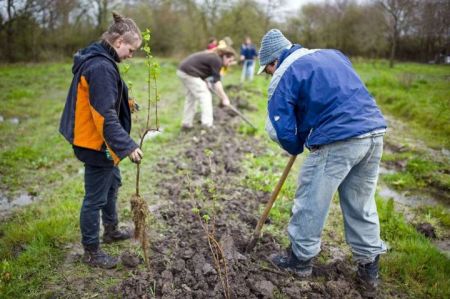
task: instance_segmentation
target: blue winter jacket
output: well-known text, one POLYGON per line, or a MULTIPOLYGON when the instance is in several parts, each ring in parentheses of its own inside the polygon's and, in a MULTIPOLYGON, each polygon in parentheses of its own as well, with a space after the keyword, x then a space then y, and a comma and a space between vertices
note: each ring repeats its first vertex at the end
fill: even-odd
POLYGON ((243 56, 244 56, 245 60, 254 60, 258 55, 257 51, 254 45, 252 44, 248 45, 246 44, 242 44, 240 50, 240 55, 243 56))
POLYGON ((273 140, 277 141, 283 149, 293 155, 302 153, 305 145, 309 148, 351 138, 378 129, 386 128, 386 122, 374 99, 352 67, 350 60, 340 52, 336 50, 309 50, 299 45, 295 45, 289 49, 284 50, 278 60, 278 66, 271 80, 268 93, 268 121, 266 125, 266 129, 273 140))

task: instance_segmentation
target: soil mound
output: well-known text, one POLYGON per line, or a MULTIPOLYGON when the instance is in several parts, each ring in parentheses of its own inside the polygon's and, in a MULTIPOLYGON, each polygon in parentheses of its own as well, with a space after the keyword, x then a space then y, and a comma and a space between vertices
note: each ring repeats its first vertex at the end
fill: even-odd
POLYGON ((238 135, 233 127, 240 120, 219 109, 215 114, 215 128, 203 131, 199 129, 180 136, 183 140, 191 140, 190 144, 177 159, 166 159, 160 162, 163 180, 157 185, 162 204, 155 216, 161 224, 160 240, 152 240, 150 257, 152 272, 134 270, 132 277, 125 280, 117 287, 117 294, 125 298, 224 298, 224 290, 200 217, 207 215, 212 216, 214 235, 221 247, 223 254, 220 258, 227 268, 228 291, 231 298, 272 298, 280 296, 290 298, 361 298, 354 284, 354 270, 350 267, 350 263, 338 260, 326 265, 315 265, 312 279, 301 280, 272 266, 267 258, 272 254, 280 252, 280 246, 272 236, 265 234, 251 253, 247 253, 243 250, 250 239, 258 217, 258 206, 268 200, 270 194, 250 189, 244 185, 244 172, 242 168, 242 162, 246 154, 251 153, 257 155, 265 151, 253 137, 238 135), (215 201, 213 216, 211 212, 211 201, 215 201), (196 208, 200 213, 193 213, 196 208))

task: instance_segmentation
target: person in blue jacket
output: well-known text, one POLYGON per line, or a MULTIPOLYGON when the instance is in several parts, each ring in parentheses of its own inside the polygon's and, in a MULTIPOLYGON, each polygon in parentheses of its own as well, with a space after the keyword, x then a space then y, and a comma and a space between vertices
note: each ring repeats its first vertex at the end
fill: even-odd
POLYGON ((114 22, 102 36, 101 41, 92 44, 76 53, 72 70, 74 75, 60 123, 60 132, 73 147, 75 156, 84 163, 85 169, 84 178, 85 194, 80 214, 80 226, 82 237, 82 243, 85 251, 82 261, 88 265, 106 268, 114 268, 119 261, 115 258, 110 256, 100 249, 99 232, 100 214, 101 210, 104 229, 103 241, 107 243, 131 238, 130 232, 119 230, 116 206, 117 195, 121 180, 118 164, 123 158, 128 157, 135 163, 139 163, 143 155, 137 143, 130 137, 131 125, 131 100, 129 103, 127 86, 121 78, 117 64, 125 59, 131 58, 142 42, 141 33, 133 20, 113 13, 114 22))
POLYGON ((257 73, 266 72, 272 76, 268 91, 268 116, 266 128, 271 138, 291 155, 301 154, 306 146, 310 151, 301 168, 292 214, 288 227, 288 233, 291 243, 290 254, 273 256, 273 262, 280 267, 293 271, 301 277, 306 277, 312 274, 312 260, 320 251, 321 235, 327 216, 331 201, 336 191, 339 195, 341 209, 344 217, 345 237, 352 250, 354 260, 358 263, 358 277, 368 289, 375 290, 378 283, 378 268, 379 256, 386 251, 386 246, 380 237, 380 226, 374 197, 379 173, 379 165, 383 148, 383 137, 387 126, 384 118, 374 99, 354 70, 349 59, 337 50, 325 49, 307 49, 297 44, 292 44, 278 29, 272 29, 265 34, 262 40, 259 54, 261 66, 257 73))
POLYGON ((240 61, 242 62, 243 68, 242 67, 241 82, 242 82, 247 80, 252 81, 254 76, 254 72, 255 60, 258 56, 256 48, 252 43, 251 39, 249 36, 245 37, 244 42, 241 46, 240 51, 240 61))

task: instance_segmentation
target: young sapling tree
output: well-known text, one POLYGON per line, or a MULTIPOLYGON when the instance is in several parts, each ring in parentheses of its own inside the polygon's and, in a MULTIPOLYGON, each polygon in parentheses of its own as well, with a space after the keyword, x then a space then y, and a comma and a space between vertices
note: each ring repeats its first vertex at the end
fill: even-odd
MULTIPOLYGON (((160 72, 159 64, 156 62, 151 53, 150 41, 151 39, 151 33, 149 29, 146 29, 143 34, 143 45, 142 49, 146 55, 146 59, 145 64, 147 68, 147 80, 146 78, 147 86, 147 118, 145 127, 140 135, 140 142, 139 146, 142 150, 146 135, 151 131, 159 131, 159 124, 157 104, 159 100, 159 96, 156 82, 160 72), (151 127, 150 119, 152 102, 155 107, 155 128, 151 127), (153 101, 152 98, 152 88, 153 90, 153 101)), ((147 250, 148 248, 147 223, 147 219, 149 212, 147 203, 140 195, 140 164, 136 164, 136 192, 131 199, 131 206, 133 214, 133 219, 135 226, 135 238, 140 240, 146 264, 149 270, 150 268, 147 250)))

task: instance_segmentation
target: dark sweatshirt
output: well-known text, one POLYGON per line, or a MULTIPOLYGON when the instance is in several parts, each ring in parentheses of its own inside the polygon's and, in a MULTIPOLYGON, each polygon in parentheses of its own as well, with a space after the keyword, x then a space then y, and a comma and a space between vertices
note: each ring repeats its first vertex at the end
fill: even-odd
POLYGON ((220 81, 221 77, 220 74, 220 70, 222 66, 222 58, 215 53, 204 51, 196 53, 189 56, 180 63, 179 70, 180 70, 189 75, 194 77, 198 77, 204 80, 209 77, 212 77, 214 82, 220 81))

